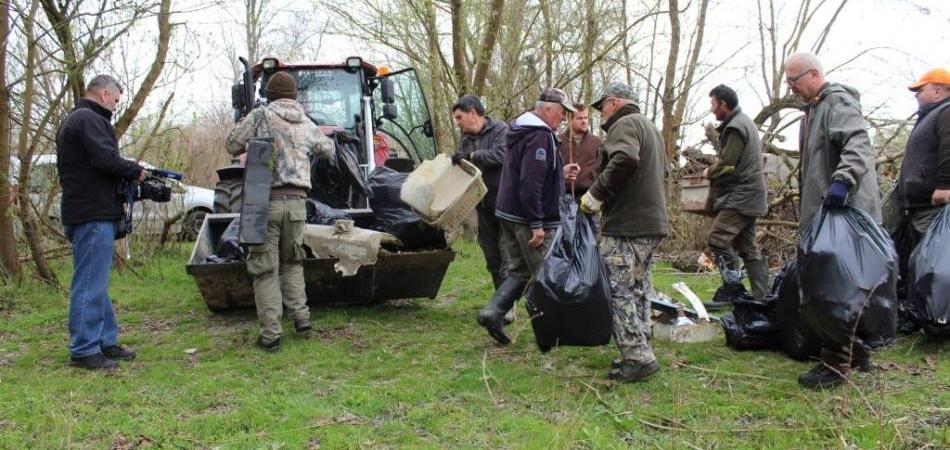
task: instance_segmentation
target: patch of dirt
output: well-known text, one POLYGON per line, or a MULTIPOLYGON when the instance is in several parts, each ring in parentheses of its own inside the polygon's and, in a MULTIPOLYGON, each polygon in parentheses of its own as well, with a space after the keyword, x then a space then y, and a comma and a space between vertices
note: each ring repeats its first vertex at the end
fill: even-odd
POLYGON ((151 448, 152 440, 145 436, 140 434, 133 438, 129 439, 120 435, 116 435, 113 439, 110 448, 112 450, 129 450, 151 448))
POLYGON ((364 343, 362 339, 362 332, 355 327, 352 322, 349 322, 345 325, 327 329, 315 329, 312 333, 311 337, 317 337, 321 339, 343 339, 351 342, 351 344, 360 349, 367 347, 367 344, 364 343))

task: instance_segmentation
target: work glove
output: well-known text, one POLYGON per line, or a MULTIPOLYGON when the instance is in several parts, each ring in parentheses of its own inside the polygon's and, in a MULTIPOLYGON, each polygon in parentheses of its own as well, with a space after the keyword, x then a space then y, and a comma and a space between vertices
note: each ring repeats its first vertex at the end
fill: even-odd
POLYGON ((602 207, 603 201, 596 199, 589 191, 581 197, 580 206, 581 211, 587 214, 594 214, 600 211, 602 207))
POLYGON ((834 180, 825 194, 824 205, 833 208, 840 208, 846 205, 850 187, 848 182, 841 180, 834 180))
POLYGON ((461 153, 457 152, 451 155, 451 161, 453 165, 458 165, 463 159, 467 159, 461 153))

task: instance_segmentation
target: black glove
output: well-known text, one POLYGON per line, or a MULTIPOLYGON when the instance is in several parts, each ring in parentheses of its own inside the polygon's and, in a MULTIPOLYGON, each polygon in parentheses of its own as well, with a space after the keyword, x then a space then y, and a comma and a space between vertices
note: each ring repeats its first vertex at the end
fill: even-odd
POLYGON ((451 155, 451 161, 453 165, 458 165, 463 159, 467 159, 461 153, 457 152, 451 155))

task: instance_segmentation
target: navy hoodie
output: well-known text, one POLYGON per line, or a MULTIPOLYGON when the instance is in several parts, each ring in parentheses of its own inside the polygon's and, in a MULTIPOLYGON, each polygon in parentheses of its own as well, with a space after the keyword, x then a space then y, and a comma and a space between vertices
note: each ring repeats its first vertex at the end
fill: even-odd
POLYGON ((559 224, 559 198, 564 194, 563 166, 555 133, 534 112, 526 112, 508 124, 509 128, 506 138, 508 148, 501 173, 498 196, 496 202, 496 216, 501 219, 535 228, 556 228, 559 224))

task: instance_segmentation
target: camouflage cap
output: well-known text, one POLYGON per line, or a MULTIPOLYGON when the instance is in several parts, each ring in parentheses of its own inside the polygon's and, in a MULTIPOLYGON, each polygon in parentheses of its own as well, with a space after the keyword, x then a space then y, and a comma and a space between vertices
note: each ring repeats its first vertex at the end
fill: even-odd
POLYGON ((549 86, 542 91, 538 101, 545 102, 556 103, 560 104, 568 111, 572 113, 577 111, 576 110, 568 99, 563 90, 549 86))
POLYGON ((600 111, 602 104, 606 98, 611 97, 615 98, 632 100, 634 104, 639 105, 639 100, 638 96, 633 88, 626 84, 621 82, 614 82, 610 84, 603 90, 599 99, 590 105, 591 107, 600 111))

